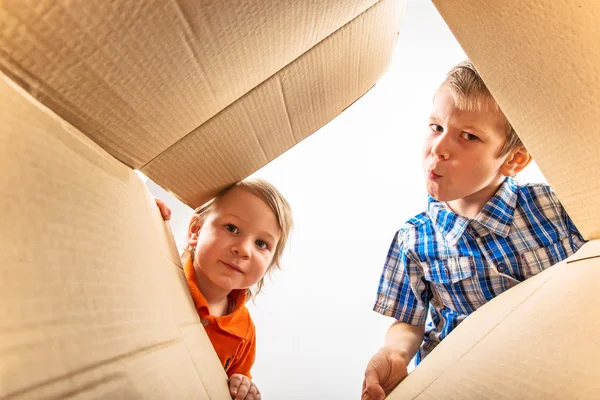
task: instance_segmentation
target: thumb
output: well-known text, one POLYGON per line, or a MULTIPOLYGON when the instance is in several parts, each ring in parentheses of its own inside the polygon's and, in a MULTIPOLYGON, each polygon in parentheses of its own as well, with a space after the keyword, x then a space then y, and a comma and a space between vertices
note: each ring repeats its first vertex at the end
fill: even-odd
POLYGON ((380 383, 379 376, 376 371, 373 367, 369 366, 365 372, 365 376, 363 384, 362 400, 373 399, 385 399, 385 392, 380 383))

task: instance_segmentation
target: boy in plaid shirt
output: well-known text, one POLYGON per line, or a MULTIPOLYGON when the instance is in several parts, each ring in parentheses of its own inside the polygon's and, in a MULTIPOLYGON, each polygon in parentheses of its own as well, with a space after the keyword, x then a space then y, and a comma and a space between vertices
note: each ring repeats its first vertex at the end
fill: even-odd
POLYGON ((544 184, 518 185, 513 177, 530 163, 531 157, 470 62, 464 61, 453 68, 435 94, 422 159, 429 199, 427 209, 411 219, 398 231, 392 242, 381 277, 374 311, 397 319, 388 330, 384 345, 371 359, 365 372, 362 399, 383 399, 407 374, 407 366, 414 356, 416 365, 466 317, 494 297, 571 255, 583 245, 584 240, 549 186, 544 184), (428 311, 433 320, 425 327, 428 311))

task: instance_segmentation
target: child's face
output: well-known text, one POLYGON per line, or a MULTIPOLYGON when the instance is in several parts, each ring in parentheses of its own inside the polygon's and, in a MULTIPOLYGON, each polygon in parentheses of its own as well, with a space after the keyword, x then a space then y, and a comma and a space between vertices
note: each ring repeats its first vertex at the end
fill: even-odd
POLYGON ((196 247, 194 264, 199 280, 203 280, 205 284, 210 284, 213 290, 221 290, 228 293, 235 289, 246 289, 258 282, 264 275, 272 260, 281 232, 276 217, 270 208, 258 197, 244 189, 236 187, 228 192, 220 199, 199 228, 196 236, 192 231, 188 238, 189 244, 196 247))
POLYGON ((451 207, 453 201, 478 203, 482 206, 491 198, 504 178, 501 169, 509 155, 499 156, 506 139, 507 122, 501 111, 467 111, 458 109, 449 90, 442 85, 435 96, 423 153, 423 165, 427 190, 430 195, 439 201, 448 202, 451 207))

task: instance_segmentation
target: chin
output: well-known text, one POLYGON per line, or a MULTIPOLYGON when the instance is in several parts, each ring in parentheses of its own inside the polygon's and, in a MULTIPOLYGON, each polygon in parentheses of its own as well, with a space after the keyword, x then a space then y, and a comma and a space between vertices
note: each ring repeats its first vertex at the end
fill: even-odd
POLYGON ((443 202, 447 202, 452 201, 457 199, 457 197, 447 193, 432 190, 428 190, 428 194, 433 198, 438 201, 443 202))
POLYGON ((445 201, 443 198, 443 193, 440 193, 437 186, 431 183, 428 183, 426 188, 429 195, 430 196, 436 200, 441 201, 445 201))

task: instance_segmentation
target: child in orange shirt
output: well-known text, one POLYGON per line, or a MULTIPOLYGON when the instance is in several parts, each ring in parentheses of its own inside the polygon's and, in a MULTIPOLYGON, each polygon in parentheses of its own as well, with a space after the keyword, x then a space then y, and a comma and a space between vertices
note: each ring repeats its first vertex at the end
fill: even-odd
MULTIPOLYGON (((229 378, 230 394, 237 400, 257 400, 261 398, 259 390, 251 380, 250 370, 254 362, 256 342, 254 325, 245 304, 247 300, 260 292, 266 272, 280 265, 280 260, 293 224, 290 206, 283 196, 268 182, 261 180, 245 180, 224 190, 212 200, 196 209, 189 223, 187 239, 188 245, 181 256, 189 288, 202 323, 229 378)), ((169 219, 170 211, 162 201, 156 199, 164 219, 169 219)))

